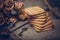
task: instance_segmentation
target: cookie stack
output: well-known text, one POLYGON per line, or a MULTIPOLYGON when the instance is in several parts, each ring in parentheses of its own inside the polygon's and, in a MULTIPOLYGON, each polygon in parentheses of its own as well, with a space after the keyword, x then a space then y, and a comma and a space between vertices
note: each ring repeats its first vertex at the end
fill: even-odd
POLYGON ((38 32, 50 30, 53 28, 52 18, 50 17, 46 11, 38 6, 33 6, 35 7, 26 8, 22 10, 23 14, 25 14, 25 16, 29 21, 31 24, 34 30, 38 32))

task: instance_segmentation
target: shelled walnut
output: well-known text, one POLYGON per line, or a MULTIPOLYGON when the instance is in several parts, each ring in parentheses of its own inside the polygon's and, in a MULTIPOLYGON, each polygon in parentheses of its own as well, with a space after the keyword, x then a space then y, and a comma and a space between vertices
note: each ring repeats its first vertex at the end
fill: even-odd
POLYGON ((20 14, 18 15, 20 20, 25 20, 25 15, 24 14, 20 14))
POLYGON ((23 6, 23 2, 17 2, 16 0, 15 5, 15 7, 14 8, 18 11, 22 9, 24 5, 23 6))
POLYGON ((6 0, 4 3, 6 11, 7 10, 12 10, 14 7, 14 1, 12 0, 6 0))
POLYGON ((17 19, 13 17, 10 17, 8 20, 9 23, 16 23, 17 21, 17 19))

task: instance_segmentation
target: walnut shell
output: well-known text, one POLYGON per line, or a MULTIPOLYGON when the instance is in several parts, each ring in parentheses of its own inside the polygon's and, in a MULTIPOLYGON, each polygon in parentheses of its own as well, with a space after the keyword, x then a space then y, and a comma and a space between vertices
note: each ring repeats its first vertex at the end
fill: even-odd
POLYGON ((14 1, 12 0, 6 0, 4 3, 5 9, 8 10, 12 10, 14 7, 14 1))
POLYGON ((5 0, 4 3, 4 5, 9 7, 10 6, 14 5, 14 1, 12 0, 5 0))

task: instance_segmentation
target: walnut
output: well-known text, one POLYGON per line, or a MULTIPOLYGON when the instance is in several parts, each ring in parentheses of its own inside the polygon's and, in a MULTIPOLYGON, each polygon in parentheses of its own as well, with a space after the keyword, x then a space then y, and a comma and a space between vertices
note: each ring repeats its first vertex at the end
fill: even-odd
POLYGON ((7 20, 11 23, 16 23, 17 21, 17 19, 12 17, 7 20))
POLYGON ((14 1, 12 0, 6 0, 4 3, 6 11, 7 10, 12 10, 14 7, 14 1))
POLYGON ((15 2, 15 7, 14 8, 19 11, 20 10, 23 8, 23 2, 15 2))

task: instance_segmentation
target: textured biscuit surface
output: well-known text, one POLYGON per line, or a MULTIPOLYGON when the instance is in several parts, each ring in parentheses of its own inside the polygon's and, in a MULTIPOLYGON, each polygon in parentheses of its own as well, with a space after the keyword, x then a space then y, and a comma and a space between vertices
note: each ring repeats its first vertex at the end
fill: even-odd
POLYGON ((24 13, 28 15, 27 17, 29 21, 32 25, 34 30, 38 32, 42 31, 51 30, 52 28, 53 23, 52 22, 52 18, 47 14, 49 13, 45 12, 45 10, 37 6, 33 7, 23 9, 24 13), (30 20, 28 17, 28 16, 31 18, 30 20))

